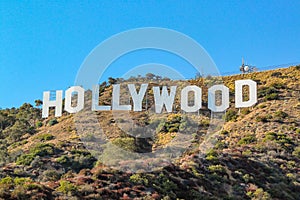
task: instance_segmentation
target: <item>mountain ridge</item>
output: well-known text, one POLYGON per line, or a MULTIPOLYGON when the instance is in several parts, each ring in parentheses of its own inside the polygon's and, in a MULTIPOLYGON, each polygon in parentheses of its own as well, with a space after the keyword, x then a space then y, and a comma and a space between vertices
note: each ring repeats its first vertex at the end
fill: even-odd
MULTIPOLYGON (((40 115, 40 109, 26 103, 19 108, 0 110, 1 133, 0 159, 1 163, 0 176, 0 197, 7 199, 157 199, 297 199, 300 195, 300 171, 299 167, 300 151, 300 120, 300 66, 295 66, 287 68, 222 77, 224 83, 230 90, 230 106, 225 115, 225 123, 217 137, 214 147, 201 156, 197 148, 192 148, 175 162, 165 167, 159 171, 134 173, 130 171, 126 172, 119 171, 110 168, 97 161, 85 147, 81 137, 77 134, 73 115, 64 112, 62 117, 58 118, 53 117, 53 110, 50 111, 51 117, 43 120, 40 115), (258 103, 252 107, 238 109, 234 108, 234 80, 251 79, 258 83, 258 103)), ((132 114, 136 123, 161 125, 161 129, 157 133, 155 140, 150 141, 152 147, 159 148, 169 143, 180 129, 181 115, 174 113, 169 114, 167 121, 158 120, 157 122, 143 112, 132 114)), ((143 144, 131 137, 126 136, 115 123, 121 122, 109 113, 98 113, 97 117, 105 132, 109 131, 114 133, 108 137, 112 143, 120 147, 134 151, 140 151, 144 148, 143 144)), ((210 117, 205 115, 207 103, 204 91, 204 115, 196 119, 201 121, 202 129, 194 134, 192 146, 197 147, 202 140, 210 117)), ((100 102, 108 104, 112 87, 108 84, 103 90, 100 96, 100 102)), ((215 77, 208 77, 189 80, 190 84, 201 86, 215 77)), ((93 140, 93 135, 85 135, 84 139, 93 140)))

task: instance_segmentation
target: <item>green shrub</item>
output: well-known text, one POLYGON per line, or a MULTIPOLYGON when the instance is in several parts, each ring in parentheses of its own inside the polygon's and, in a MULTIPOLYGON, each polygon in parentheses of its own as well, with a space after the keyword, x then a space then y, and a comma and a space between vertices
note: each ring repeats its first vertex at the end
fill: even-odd
POLYGON ((15 148, 21 145, 23 145, 29 142, 26 140, 21 140, 21 141, 13 143, 11 146, 13 148, 15 148))
POLYGON ((26 194, 26 190, 25 186, 21 185, 17 185, 12 192, 11 195, 13 199, 28 199, 28 195, 26 194))
POLYGON ((178 189, 178 187, 173 181, 169 180, 169 179, 165 174, 161 173, 158 176, 153 179, 153 186, 158 189, 161 194, 163 195, 167 195, 172 198, 169 199, 176 199, 176 196, 173 191, 177 191, 178 189))
POLYGON ((132 177, 131 175, 129 180, 133 183, 138 184, 148 185, 148 179, 146 177, 142 177, 142 175, 140 174, 133 174, 132 177))
POLYGON ((256 141, 256 139, 254 135, 249 135, 247 136, 243 137, 245 138, 240 139, 238 143, 239 145, 243 145, 252 143, 256 141))
POLYGON ((268 94, 263 98, 266 98, 264 99, 268 101, 271 100, 278 100, 279 99, 279 95, 276 93, 270 93, 272 94, 268 94))
POLYGON ((293 144, 293 142, 291 138, 290 138, 286 135, 282 133, 278 134, 277 135, 276 142, 282 144, 282 145, 287 144, 293 144))
POLYGON ((33 160, 34 160, 35 156, 34 154, 26 154, 22 155, 17 158, 16 164, 19 165, 30 165, 33 160))
POLYGON ((208 120, 201 120, 201 123, 200 123, 202 127, 208 127, 210 125, 210 121, 208 120))
POLYGON ((16 142, 20 141, 22 136, 26 134, 26 133, 33 134, 35 133, 35 127, 29 125, 29 123, 25 120, 17 120, 13 125, 9 127, 2 131, 1 131, 4 136, 6 136, 7 143, 11 144, 16 142))
POLYGON ((218 159, 218 154, 214 149, 210 149, 207 153, 206 156, 206 160, 213 161, 219 160, 218 159))
POLYGON ((55 160, 59 163, 69 170, 74 170, 72 171, 78 172, 82 169, 88 168, 92 168, 94 166, 94 162, 97 160, 87 151, 80 151, 76 150, 78 151, 77 153, 73 152, 71 153, 74 154, 69 157, 65 155, 63 155, 55 160))
POLYGON ((38 139, 41 141, 47 141, 51 140, 55 138, 52 134, 48 133, 44 133, 46 134, 42 134, 36 137, 38 139))
POLYGON ((43 174, 46 180, 49 181, 55 181, 59 180, 60 176, 57 171, 53 170, 47 170, 43 172, 43 174))
POLYGON ((247 184, 251 179, 252 181, 253 177, 252 177, 248 174, 246 174, 242 177, 243 179, 247 184))
POLYGON ((40 143, 42 144, 37 144, 37 145, 30 149, 28 154, 24 154, 18 157, 16 163, 16 164, 21 165, 30 165, 30 164, 34 159, 37 156, 43 156, 52 155, 56 152, 53 151, 55 150, 53 144, 46 144, 40 143))
POLYGON ((293 144, 293 142, 291 138, 289 138, 286 134, 280 133, 270 132, 268 133, 267 133, 264 139, 264 141, 273 141, 279 144, 284 145, 293 144))
POLYGON ((72 183, 68 181, 62 180, 60 182, 60 186, 56 189, 59 191, 65 194, 66 194, 70 195, 75 194, 73 193, 77 191, 77 187, 72 183))
POLYGON ((70 162, 70 160, 68 156, 64 155, 63 155, 56 159, 57 162, 61 164, 66 164, 70 162))
POLYGON ((79 154, 75 155, 72 159, 72 163, 71 167, 74 171, 78 172, 82 169, 88 168, 92 168, 93 167, 96 160, 91 154, 86 155, 80 154, 80 156, 79 154))
POLYGON ((17 177, 14 179, 14 183, 17 185, 24 185, 25 183, 29 183, 33 182, 32 179, 27 177, 28 178, 21 177, 17 177))
POLYGON ((270 75, 273 77, 278 77, 282 76, 282 73, 280 72, 274 72, 270 75))
POLYGON ((271 197, 269 193, 267 192, 263 192, 265 191, 261 188, 258 188, 253 194, 252 192, 252 196, 251 194, 252 199, 256 199, 267 200, 271 199, 271 197))
POLYGON ((268 107, 266 106, 268 105, 263 104, 261 104, 257 107, 261 109, 268 107))
POLYGON ((268 132, 270 133, 267 133, 264 140, 266 140, 264 141, 268 140, 272 141, 276 139, 277 134, 273 132, 268 132))
POLYGON ((164 191, 176 191, 178 188, 178 186, 172 181, 168 179, 169 180, 167 180, 163 182, 162 183, 162 187, 164 191))
POLYGON ((243 151, 242 154, 244 156, 250 156, 252 154, 251 150, 248 149, 248 150, 243 151))
POLYGON ((112 141, 112 145, 113 144, 125 150, 132 151, 136 151, 136 147, 134 138, 128 137, 124 137, 126 138, 117 138, 112 141))
POLYGON ((274 119, 279 122, 282 122, 287 116, 288 118, 288 114, 282 111, 276 111, 274 114, 274 119))
POLYGON ((37 145, 30 149, 30 153, 34 154, 35 156, 37 155, 42 156, 53 155, 54 153, 54 145, 52 144, 46 143, 48 144, 41 143, 39 144, 37 144, 37 145))
POLYGON ((300 146, 297 146, 294 150, 292 154, 294 156, 295 156, 300 159, 300 146))
POLYGON ((219 133, 222 135, 228 135, 230 133, 226 130, 223 130, 219 133))
POLYGON ((167 132, 171 133, 174 132, 178 132, 180 125, 180 123, 168 123, 164 124, 166 125, 167 132))
POLYGON ((165 120, 155 120, 149 125, 152 127, 154 127, 155 123, 157 126, 156 131, 159 132, 164 132, 168 133, 177 132, 180 130, 184 130, 187 126, 187 122, 186 119, 181 117, 181 115, 177 114, 170 114, 165 122, 165 120))
POLYGON ((287 86, 283 83, 276 82, 272 84, 271 87, 273 87, 277 89, 285 89, 286 87, 287 86))
POLYGON ((212 172, 225 172, 225 168, 221 165, 217 164, 219 165, 210 165, 208 168, 209 171, 212 172))
POLYGON ((8 176, 4 178, 3 177, 0 181, 0 184, 9 184, 10 185, 14 183, 13 179, 9 176, 8 176))
POLYGON ((268 120, 266 116, 262 115, 261 116, 257 116, 255 120, 257 121, 255 122, 268 122, 268 120))
POLYGON ((243 108, 242 110, 241 108, 241 113, 244 115, 246 115, 250 113, 251 112, 249 108, 243 108))
POLYGON ((258 90, 258 97, 266 97, 264 96, 276 93, 280 92, 278 91, 279 90, 273 87, 262 87, 262 88, 258 90))
POLYGON ((237 117, 237 112, 234 110, 228 110, 225 115, 225 119, 227 122, 230 121, 236 121, 236 120, 238 116, 237 117))
POLYGON ((48 122, 49 127, 50 126, 52 126, 58 123, 57 119, 56 118, 54 118, 52 119, 48 122))
POLYGON ((25 185, 26 190, 42 190, 42 186, 39 185, 34 183, 30 183, 25 185))
POLYGON ((38 128, 43 126, 43 122, 39 121, 36 122, 36 127, 38 128))
POLYGON ((154 121, 153 120, 153 124, 150 124, 150 127, 154 128, 157 127, 156 129, 156 132, 167 132, 166 127, 165 128, 166 121, 164 120, 159 119, 154 121), (156 125, 157 123, 157 126, 156 125))
POLYGON ((264 97, 265 100, 274 100, 279 99, 279 94, 278 96, 279 91, 276 87, 280 88, 283 86, 280 84, 276 85, 276 83, 274 86, 268 87, 264 87, 258 90, 258 97, 264 97))
POLYGON ((215 148, 218 149, 222 149, 226 147, 228 145, 224 144, 226 143, 222 141, 218 141, 215 145, 215 148))
POLYGON ((176 127, 170 127, 168 131, 168 132, 172 133, 173 132, 178 132, 178 128, 176 127))

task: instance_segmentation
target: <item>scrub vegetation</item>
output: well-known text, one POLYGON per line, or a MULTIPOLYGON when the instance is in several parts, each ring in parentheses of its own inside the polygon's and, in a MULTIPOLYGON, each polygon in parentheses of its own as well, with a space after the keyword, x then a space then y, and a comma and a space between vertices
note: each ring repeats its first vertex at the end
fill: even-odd
MULTIPOLYGON (((207 94, 204 85, 215 77, 204 78, 198 77, 188 82, 203 88, 203 107, 198 118, 193 119, 200 124, 196 132, 190 128, 196 126, 175 108, 173 113, 162 115, 167 117, 152 118, 148 112, 129 112, 133 122, 141 127, 146 126, 152 127, 155 133, 152 139, 139 139, 136 135, 143 134, 143 130, 130 127, 135 135, 127 135, 117 124, 126 124, 126 117, 116 117, 113 111, 100 111, 96 115, 111 145, 129 152, 148 152, 161 148, 170 142, 180 134, 191 134, 193 138, 190 148, 175 162, 157 171, 152 172, 140 171, 136 173, 129 170, 125 172, 109 168, 95 158, 86 148, 83 142, 97 141, 97 135, 93 135, 93 130, 88 130, 85 136, 79 137, 74 123, 75 115, 66 113, 61 117, 55 119, 53 108, 48 119, 41 118, 40 101, 38 107, 25 102, 20 108, 0 109, 0 199, 150 199, 281 199, 290 200, 299 199, 300 192, 300 134, 300 73, 299 66, 262 72, 249 73, 223 77, 224 84, 230 89, 230 107, 224 116, 225 123, 221 130, 213 147, 203 154, 199 152, 199 145, 203 140, 208 129, 210 120, 210 112, 207 108, 207 94), (258 83, 258 103, 250 108, 235 109, 234 104, 234 80, 251 79, 258 83)), ((129 81, 110 78, 107 82, 101 83, 99 103, 109 106, 112 92, 112 84, 129 81)), ((150 74, 145 77, 131 77, 132 81, 146 81, 153 85, 157 82, 164 83, 169 79, 150 74)), ((150 109, 154 99, 150 97, 147 102, 143 102, 143 109, 150 109)), ((84 116, 85 123, 92 125, 92 121, 89 116, 84 116)), ((117 152, 106 152, 102 156, 107 158, 117 152)), ((152 165, 151 161, 143 160, 141 164, 147 166, 152 165)), ((119 165, 132 166, 131 161, 119 165)), ((175 102, 180 102, 176 97, 175 102)))

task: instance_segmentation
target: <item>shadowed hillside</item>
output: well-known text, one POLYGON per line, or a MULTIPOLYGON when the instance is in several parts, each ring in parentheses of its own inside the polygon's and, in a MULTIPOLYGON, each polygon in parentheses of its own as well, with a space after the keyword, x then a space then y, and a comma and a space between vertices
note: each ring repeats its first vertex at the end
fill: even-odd
MULTIPOLYGON (((95 135, 89 130, 79 137, 74 121, 74 115, 63 113, 63 117, 55 118, 53 109, 48 119, 42 119, 40 108, 27 103, 18 108, 0 110, 0 198, 5 199, 162 199, 278 199, 294 200, 300 198, 300 118, 300 66, 282 69, 223 77, 223 82, 230 90, 230 106, 224 117, 225 123, 217 137, 217 142, 204 155, 200 154, 198 147, 204 138, 208 127, 210 114, 207 108, 207 90, 204 86, 211 81, 217 81, 212 77, 200 78, 188 81, 203 88, 203 108, 199 116, 192 119, 201 124, 191 136, 192 140, 190 147, 182 156, 173 163, 158 171, 152 172, 140 171, 136 173, 129 170, 125 172, 109 168, 95 158, 85 147, 83 141, 96 141, 95 135), (234 80, 251 79, 258 83, 258 103, 250 108, 234 109, 234 80)), ((116 118, 110 110, 96 113, 98 121, 110 142, 123 149, 134 152, 147 152, 161 148, 170 142, 179 132, 190 131, 193 122, 186 121, 179 108, 175 108, 173 113, 164 115, 160 118, 154 118, 147 112, 131 112, 130 116, 134 122, 142 127, 148 125, 155 127, 156 131, 155 138, 142 140, 126 135, 117 123, 126 123, 125 117, 116 118)), ((111 84, 117 81, 110 79, 108 83, 102 83, 100 87, 100 103, 104 105, 110 104, 112 89, 111 84)), ((83 112, 84 119, 83 123, 94 125, 90 117, 83 112)), ((143 105, 144 110, 153 103, 153 98, 149 98, 143 105)), ((122 164, 130 167, 133 163, 127 162, 122 164)), ((135 129, 136 134, 141 134, 142 130, 135 129)), ((86 92, 86 96, 90 97, 90 92, 86 92)), ((150 160, 143 163, 149 165, 150 160)), ((165 79, 159 81, 164 84, 165 79)), ((176 97, 175 102, 180 101, 176 97)), ((90 105, 90 99, 86 103, 90 105)))

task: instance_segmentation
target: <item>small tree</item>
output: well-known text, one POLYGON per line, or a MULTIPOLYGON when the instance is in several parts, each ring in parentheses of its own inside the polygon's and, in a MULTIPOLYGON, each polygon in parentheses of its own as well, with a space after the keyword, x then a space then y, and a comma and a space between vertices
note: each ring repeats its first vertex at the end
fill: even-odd
POLYGON ((147 72, 146 77, 148 80, 153 80, 155 76, 153 73, 148 73, 147 72))
POLYGON ((108 80, 109 84, 112 85, 116 83, 117 81, 117 80, 111 77, 109 77, 108 80))
POLYGON ((42 105, 43 104, 42 100, 38 99, 36 100, 35 101, 35 106, 38 107, 42 105))

